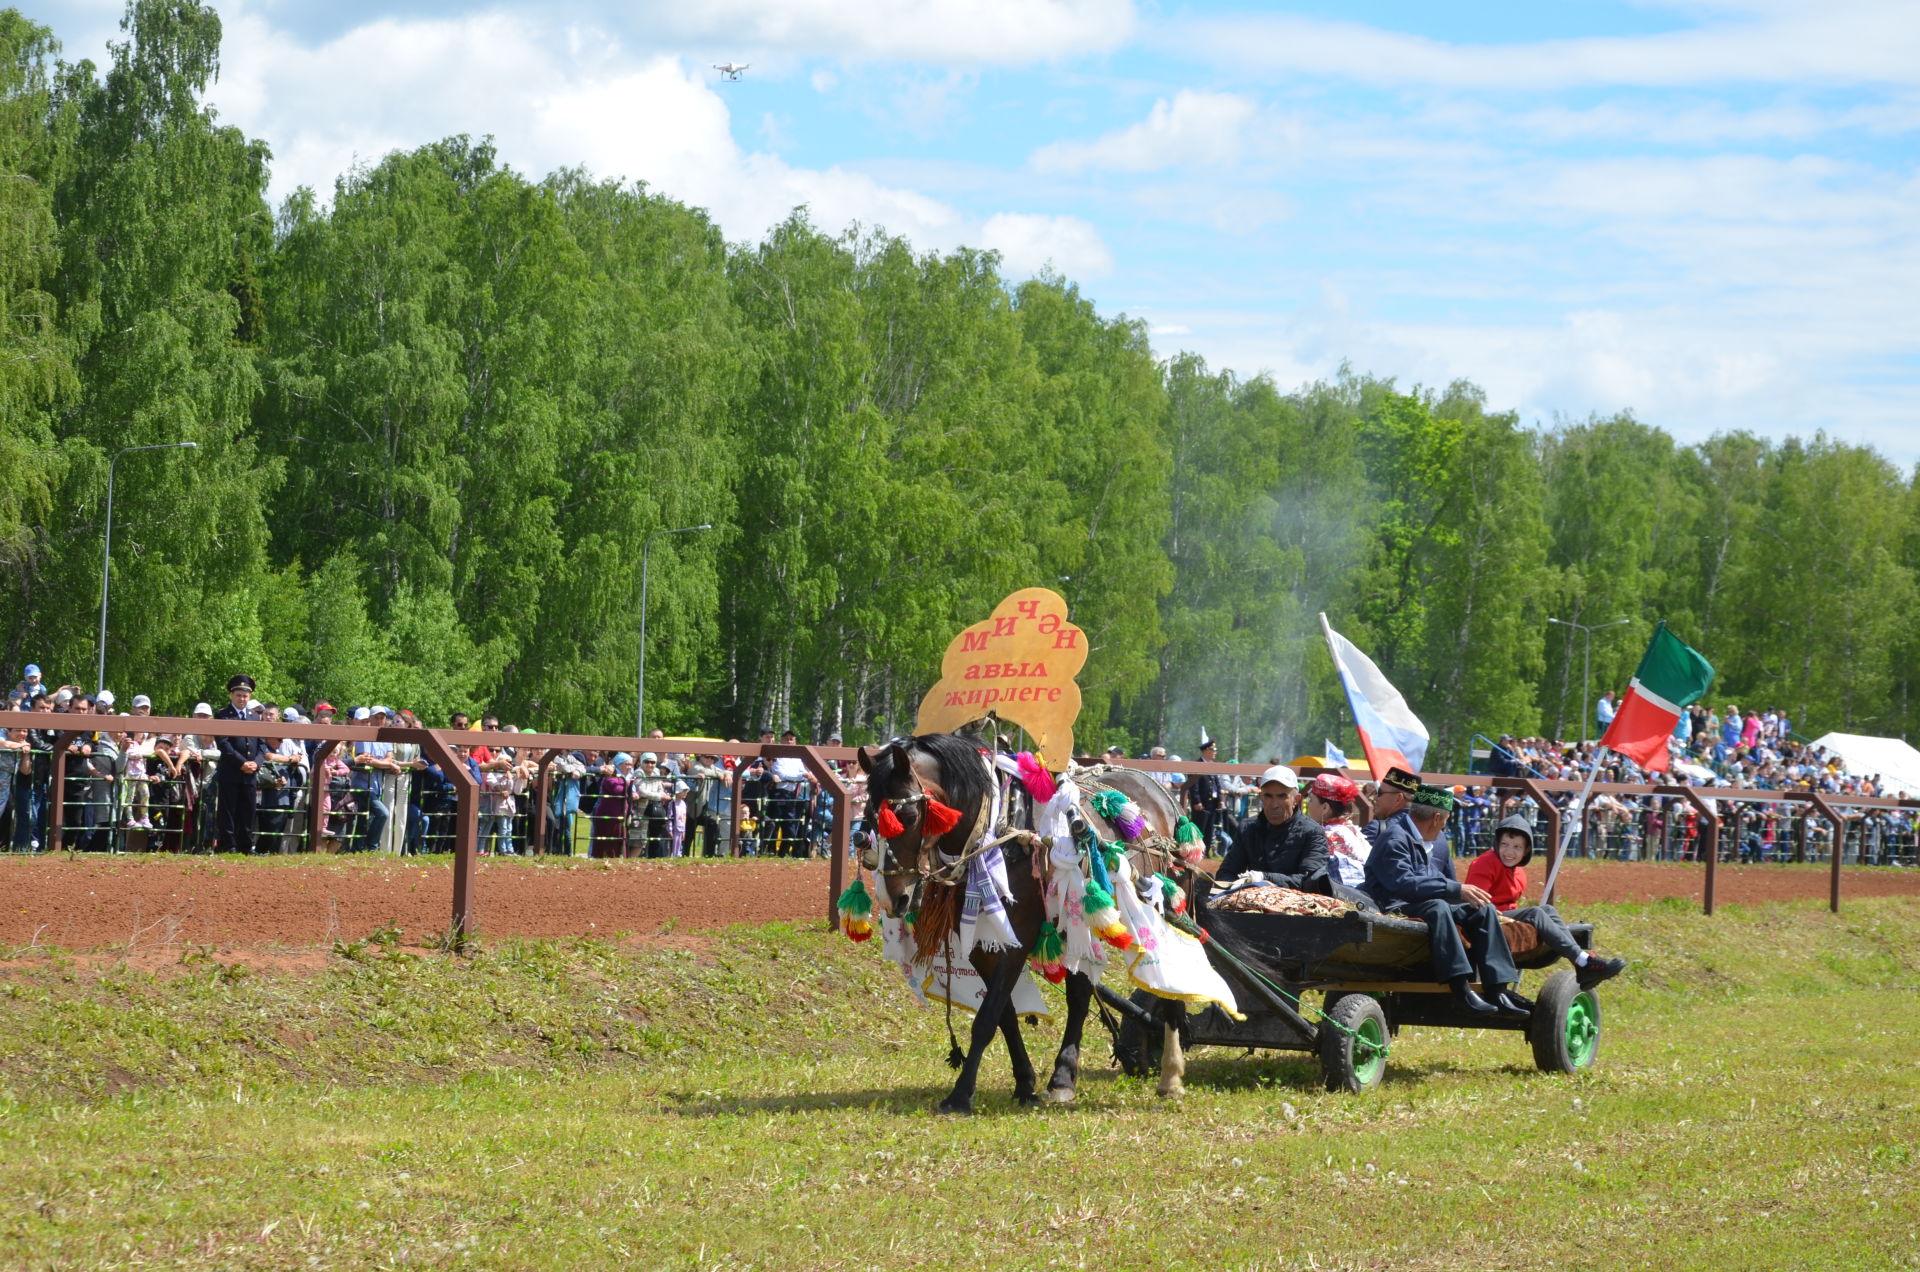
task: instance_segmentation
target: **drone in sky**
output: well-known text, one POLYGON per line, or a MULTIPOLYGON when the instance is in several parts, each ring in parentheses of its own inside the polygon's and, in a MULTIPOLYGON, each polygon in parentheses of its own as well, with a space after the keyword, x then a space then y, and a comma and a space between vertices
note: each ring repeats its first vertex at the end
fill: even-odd
POLYGON ((724 64, 714 64, 714 69, 720 72, 725 80, 732 81, 739 81, 742 73, 749 68, 750 64, 736 64, 729 62, 724 64))

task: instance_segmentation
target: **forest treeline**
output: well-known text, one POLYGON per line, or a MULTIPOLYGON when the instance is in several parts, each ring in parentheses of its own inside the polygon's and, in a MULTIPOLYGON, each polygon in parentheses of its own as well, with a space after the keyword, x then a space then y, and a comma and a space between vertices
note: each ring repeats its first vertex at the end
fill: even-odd
POLYGON ((217 120, 202 99, 219 66, 219 18, 190 0, 135 0, 108 67, 62 62, 48 31, 9 9, 0 23, 0 648, 56 678, 91 680, 109 458, 124 447, 189 440, 198 448, 128 454, 117 466, 107 684, 178 710, 248 668, 269 697, 405 703, 427 716, 485 705, 532 727, 625 730, 633 721, 642 545, 650 532, 711 522, 714 531, 655 539, 650 572, 648 723, 737 735, 764 721, 867 740, 907 726, 952 634, 1020 586, 1055 587, 1090 638, 1081 739, 1191 748, 1202 724, 1249 758, 1352 737, 1314 615, 1319 611, 1375 658, 1435 733, 1432 763, 1460 761, 1474 732, 1577 732, 1583 640, 1546 620, 1630 621, 1593 637, 1593 691, 1622 685, 1661 616, 1721 669, 1714 700, 1787 708, 1800 730, 1910 731, 1920 533, 1913 481, 1873 452, 1818 436, 1774 442, 1736 431, 1690 447, 1627 415, 1532 429, 1465 382, 1432 392, 1353 372, 1293 390, 1153 350, 1139 321, 1103 314, 1066 278, 1005 278, 988 252, 925 253, 878 230, 828 231, 797 211, 758 243, 729 243, 708 216, 651 190, 563 170, 538 181, 503 166, 485 141, 449 137, 268 206, 269 148, 217 120))

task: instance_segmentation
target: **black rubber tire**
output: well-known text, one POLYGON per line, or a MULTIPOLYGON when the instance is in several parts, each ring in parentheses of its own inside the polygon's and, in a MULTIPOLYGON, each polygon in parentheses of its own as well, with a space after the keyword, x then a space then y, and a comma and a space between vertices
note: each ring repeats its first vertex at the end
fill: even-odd
POLYGON ((1333 998, 1322 1007, 1327 1018, 1319 1024, 1319 1052, 1326 1088, 1334 1092, 1362 1093, 1380 1084, 1386 1073, 1385 1057, 1366 1051, 1366 1043, 1354 1034, 1368 1035, 1377 1046, 1385 1047, 1389 1038, 1388 1018, 1382 1004, 1370 994, 1346 993, 1333 998))
POLYGON ((1537 1068, 1547 1072, 1571 1073, 1592 1065, 1597 1057, 1601 1038, 1601 1009, 1597 994, 1592 990, 1581 990, 1574 970, 1562 969, 1550 976, 1536 999, 1532 1015, 1526 1027, 1537 1068), (1570 1019, 1575 1027, 1570 1030, 1570 1019))

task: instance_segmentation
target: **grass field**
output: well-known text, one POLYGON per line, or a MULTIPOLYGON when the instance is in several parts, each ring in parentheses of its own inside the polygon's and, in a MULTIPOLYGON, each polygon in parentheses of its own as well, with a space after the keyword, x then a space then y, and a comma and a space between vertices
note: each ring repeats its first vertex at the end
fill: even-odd
POLYGON ((1386 1085, 1363 1098, 1324 1094, 1307 1059, 1196 1051, 1179 1104, 1106 1067, 1105 1041, 1094 1042, 1078 1106, 1027 1113, 1011 1107, 1003 1053, 990 1052, 976 1118, 945 1120, 929 1113, 948 1083, 941 1016, 909 1006, 875 951, 808 928, 748 928, 637 948, 606 941, 484 943, 466 958, 369 940, 331 952, 233 953, 190 947, 157 963, 34 949, 0 960, 0 1266, 44 1268, 1508 1268, 1920 1268, 1920 900, 1856 902, 1838 917, 1810 905, 1731 908, 1708 920, 1680 905, 1592 908, 1604 946, 1636 959, 1635 970, 1602 991, 1607 1019, 1598 1068, 1574 1077, 1538 1075, 1520 1035, 1408 1030, 1395 1042, 1386 1085))

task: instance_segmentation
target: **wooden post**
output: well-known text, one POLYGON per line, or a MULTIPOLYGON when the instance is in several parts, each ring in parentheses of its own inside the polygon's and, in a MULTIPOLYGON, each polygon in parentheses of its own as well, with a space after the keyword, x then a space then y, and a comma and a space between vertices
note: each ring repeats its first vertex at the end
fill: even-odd
POLYGON ((64 813, 65 773, 64 754, 79 735, 75 733, 61 733, 56 737, 51 754, 50 794, 52 805, 48 813, 48 852, 58 852, 64 847, 64 813))
MULTIPOLYGON (((1563 814, 1554 804, 1545 789, 1534 778, 1519 779, 1518 785, 1536 804, 1542 818, 1546 823, 1546 836, 1549 847, 1546 868, 1548 876, 1555 878, 1557 891, 1556 867, 1561 853, 1561 837, 1563 814)), ((1552 897, 1543 894, 1541 905, 1552 904, 1552 897)))
POLYGON ((470 771, 440 734, 447 730, 380 730, 382 741, 388 733, 405 734, 403 740, 412 741, 418 736, 424 752, 430 755, 455 787, 457 795, 454 842, 455 859, 450 934, 457 938, 471 936, 475 930, 476 916, 473 900, 475 860, 477 852, 479 786, 470 771))
POLYGON ((742 817, 742 790, 748 765, 747 757, 741 756, 738 760, 732 779, 732 794, 728 852, 729 856, 740 856, 740 829, 742 817))
MULTIPOLYGON (((534 843, 530 847, 539 854, 545 855, 547 850, 548 807, 551 788, 550 764, 561 752, 557 749, 546 749, 538 763, 535 787, 536 805, 534 812, 534 843)), ((569 839, 569 855, 571 851, 571 843, 569 839)))
POLYGON ((310 850, 318 853, 325 836, 326 810, 331 797, 324 769, 326 764, 340 744, 338 739, 323 740, 312 758, 309 780, 310 787, 308 817, 310 850))
POLYGON ((1705 871, 1703 881, 1703 913, 1710 916, 1714 911, 1715 874, 1718 855, 1720 821, 1711 804, 1692 787, 1682 786, 1661 786, 1655 788, 1656 794, 1677 796, 1687 801, 1695 810, 1701 821, 1701 834, 1696 847, 1705 854, 1705 871))
POLYGON ((837 926, 837 901, 844 887, 844 867, 848 849, 850 832, 850 816, 849 793, 847 786, 812 746, 780 746, 763 747, 763 758, 800 758, 809 772, 834 799, 833 840, 830 850, 829 891, 827 902, 827 919, 829 930, 837 926))

